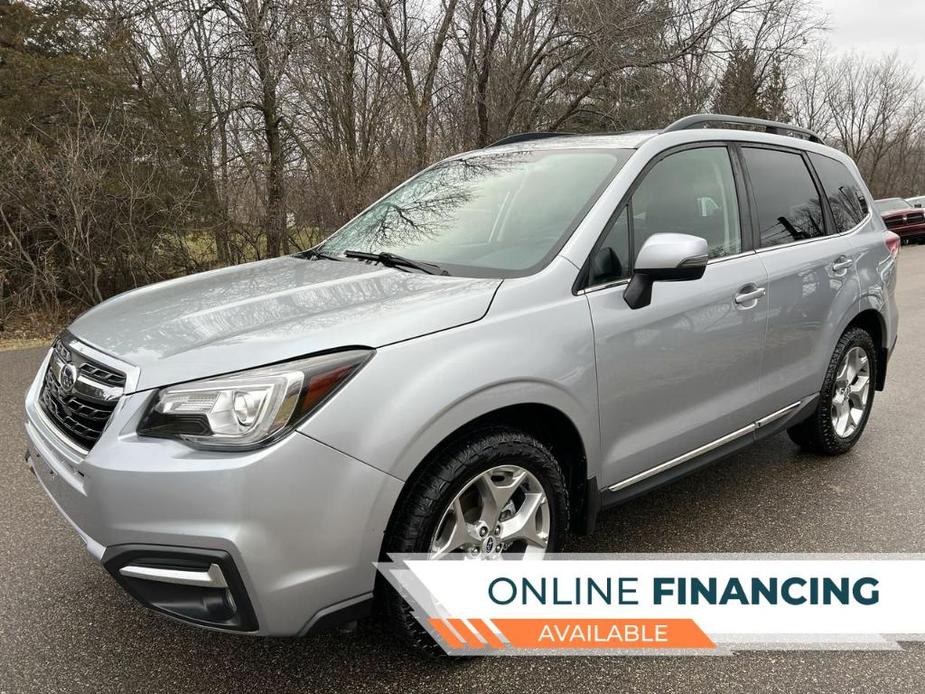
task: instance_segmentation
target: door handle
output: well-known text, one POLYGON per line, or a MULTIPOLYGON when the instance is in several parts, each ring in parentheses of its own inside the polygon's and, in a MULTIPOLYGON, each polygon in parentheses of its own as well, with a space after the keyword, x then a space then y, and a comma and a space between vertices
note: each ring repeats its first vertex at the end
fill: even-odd
POLYGON ((831 267, 833 271, 838 272, 846 271, 854 265, 854 260, 845 256, 841 256, 834 262, 831 267))
POLYGON ((735 303, 741 306, 755 302, 766 294, 766 289, 763 287, 758 287, 745 292, 740 293, 735 296, 735 303))

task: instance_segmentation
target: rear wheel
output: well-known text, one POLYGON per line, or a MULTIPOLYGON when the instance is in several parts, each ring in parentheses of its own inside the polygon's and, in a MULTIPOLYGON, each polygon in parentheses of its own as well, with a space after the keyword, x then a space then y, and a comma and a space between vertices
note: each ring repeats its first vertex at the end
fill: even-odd
MULTIPOLYGON (((459 554, 467 560, 492 560, 504 555, 540 556, 558 550, 568 529, 568 494, 564 476, 556 459, 543 443, 526 433, 506 428, 480 430, 449 444, 432 458, 401 500, 389 528, 384 544, 386 553, 421 553, 437 560, 459 554)), ((442 655, 442 650, 416 621, 408 604, 393 588, 386 587, 384 598, 387 617, 402 639, 414 647, 434 656, 442 655)))
POLYGON ((850 328, 840 339, 830 362, 816 409, 808 419, 788 430, 791 439, 803 448, 811 452, 824 455, 839 455, 851 449, 860 437, 868 421, 874 398, 877 369, 875 344, 867 332, 858 328, 850 328))

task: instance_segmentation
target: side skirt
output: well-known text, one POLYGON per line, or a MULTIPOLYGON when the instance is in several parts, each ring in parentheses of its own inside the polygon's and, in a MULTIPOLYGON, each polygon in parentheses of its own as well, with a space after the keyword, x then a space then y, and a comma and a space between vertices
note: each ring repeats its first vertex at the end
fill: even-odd
POLYGON ((604 489, 600 491, 602 509, 616 506, 659 487, 679 479, 701 468, 713 463, 762 439, 776 434, 807 418, 814 409, 819 396, 817 394, 784 408, 723 437, 604 489))

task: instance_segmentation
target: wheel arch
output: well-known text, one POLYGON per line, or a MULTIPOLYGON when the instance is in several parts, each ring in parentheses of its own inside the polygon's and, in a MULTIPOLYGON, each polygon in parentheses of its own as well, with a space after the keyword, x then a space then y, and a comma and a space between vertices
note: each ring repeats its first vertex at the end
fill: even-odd
POLYGON ((550 449, 562 469, 566 479, 570 502, 569 506, 570 526, 573 532, 586 533, 592 529, 599 506, 599 491, 594 477, 588 478, 588 452, 584 438, 572 418, 561 409, 550 404, 539 402, 523 402, 502 406, 475 416, 441 438, 423 457, 407 478, 401 492, 395 502, 383 538, 383 542, 393 526, 398 511, 417 480, 427 467, 448 445, 482 430, 495 427, 504 427, 518 430, 535 437, 550 449))
POLYGON ((877 365, 876 390, 881 391, 885 388, 886 369, 889 353, 889 346, 887 342, 887 325, 884 317, 876 308, 868 308, 859 312, 846 324, 839 337, 852 328, 859 328, 865 330, 871 337, 877 349, 877 365))

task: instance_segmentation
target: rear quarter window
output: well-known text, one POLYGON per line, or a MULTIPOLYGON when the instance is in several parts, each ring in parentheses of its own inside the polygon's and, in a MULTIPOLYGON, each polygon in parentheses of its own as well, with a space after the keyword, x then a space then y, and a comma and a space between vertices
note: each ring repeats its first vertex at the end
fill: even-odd
POLYGON ((836 233, 842 233, 855 227, 864 219, 868 210, 867 201, 857 181, 844 164, 832 158, 813 153, 809 156, 821 182, 832 213, 836 233))

